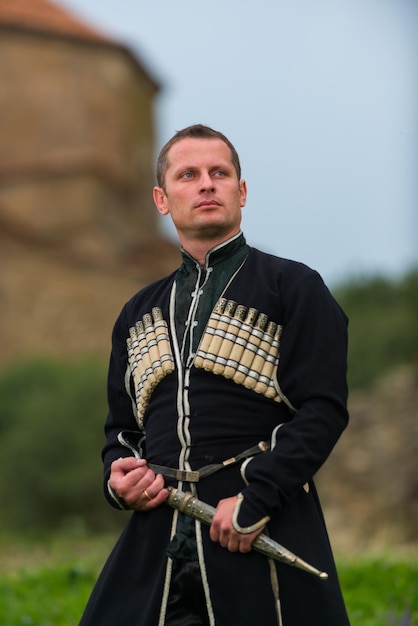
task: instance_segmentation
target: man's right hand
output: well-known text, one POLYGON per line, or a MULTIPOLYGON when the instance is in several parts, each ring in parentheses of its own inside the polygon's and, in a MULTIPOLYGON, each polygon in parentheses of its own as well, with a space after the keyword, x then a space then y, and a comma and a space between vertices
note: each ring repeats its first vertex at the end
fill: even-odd
POLYGON ((156 474, 148 467, 145 459, 137 459, 134 457, 126 457, 114 461, 111 466, 111 472, 109 480, 109 485, 119 498, 121 498, 130 509, 145 511, 155 508, 161 504, 167 499, 169 492, 164 486, 164 479, 162 475, 156 474))

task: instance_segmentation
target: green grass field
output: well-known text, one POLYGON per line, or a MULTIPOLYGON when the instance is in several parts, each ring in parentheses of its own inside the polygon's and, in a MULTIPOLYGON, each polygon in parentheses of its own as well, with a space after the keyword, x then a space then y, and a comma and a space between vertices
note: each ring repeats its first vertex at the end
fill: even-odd
MULTIPOLYGON (((17 541, 10 538, 2 541, 2 560, 0 566, 0 625, 5 626, 76 626, 98 573, 114 541, 114 537, 103 537, 92 539, 55 539, 43 544, 17 541)), ((380 558, 367 559, 363 558, 353 561, 338 559, 338 568, 352 626, 418 626, 418 563, 412 557, 397 560, 380 558)))

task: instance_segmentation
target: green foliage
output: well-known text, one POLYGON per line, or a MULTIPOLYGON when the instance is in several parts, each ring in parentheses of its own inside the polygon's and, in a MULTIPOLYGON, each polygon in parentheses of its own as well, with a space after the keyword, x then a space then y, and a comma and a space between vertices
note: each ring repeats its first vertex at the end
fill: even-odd
MULTIPOLYGON (((29 625, 40 626, 74 626, 78 623, 105 556, 105 551, 95 565, 90 561, 87 566, 85 558, 72 563, 55 562, 48 565, 43 564, 34 569, 10 573, 6 572, 0 575, 0 623, 5 626, 29 625)), ((361 560, 339 564, 338 569, 350 619, 352 626, 412 626, 418 623, 418 566, 410 562, 388 562, 384 560, 361 560)), ((91 544, 93 554, 97 537, 91 544)), ((108 547, 102 546, 107 553, 108 547)))
POLYGON ((364 560, 340 565, 339 570, 340 579, 352 626, 411 626, 418 623, 418 565, 404 562, 390 562, 380 559, 378 560, 364 560))
POLYGON ((418 369, 418 269, 410 272, 400 279, 392 280, 382 277, 354 280, 332 291, 349 318, 349 377, 350 388, 365 388, 380 376, 403 364, 411 365, 418 369))
POLYGON ((2 504, 0 516, 5 527, 45 530, 62 525, 85 524, 100 526, 109 508, 105 503, 101 489, 102 469, 100 454, 104 439, 103 426, 106 410, 106 372, 103 364, 90 360, 63 363, 39 359, 16 365, 6 370, 0 378, 0 433, 2 441, 2 453, 0 457, 0 496, 2 504))
POLYGON ((94 574, 69 566, 57 566, 50 568, 41 568, 35 571, 3 576, 0 580, 0 623, 4 626, 30 625, 35 626, 75 626, 79 621, 82 611, 94 582, 94 574))

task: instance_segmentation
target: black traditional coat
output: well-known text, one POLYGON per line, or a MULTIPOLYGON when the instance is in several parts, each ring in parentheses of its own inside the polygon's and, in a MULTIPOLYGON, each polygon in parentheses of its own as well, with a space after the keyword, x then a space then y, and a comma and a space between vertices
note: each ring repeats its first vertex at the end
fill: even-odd
MULTIPOLYGON (((346 351, 347 319, 317 273, 300 263, 278 258, 247 247, 242 235, 209 252, 203 271, 187 254, 179 271, 141 290, 124 307, 115 325, 109 373, 109 414, 106 424, 107 442, 103 452, 106 484, 113 460, 133 453, 122 442, 138 435, 142 455, 150 463, 193 471, 211 463, 219 463, 263 441, 271 441, 271 449, 224 469, 191 485, 198 498, 215 506, 220 499, 241 493, 236 522, 242 529, 267 519, 266 533, 330 577, 325 581, 253 551, 247 554, 231 553, 209 539, 208 528, 196 521, 197 548, 211 625, 221 626, 277 626, 344 626, 348 624, 323 517, 312 478, 326 459, 347 423, 346 351), (191 281, 196 285, 188 297, 175 291, 191 281), (186 330, 175 328, 182 308, 186 330), (241 347, 232 353, 233 344, 241 347)), ((167 547, 176 531, 178 514, 165 504, 149 512, 134 512, 100 575, 79 626, 163 626, 171 572, 171 559, 167 557, 167 547)), ((113 506, 121 506, 110 489, 105 494, 113 506)), ((182 488, 183 483, 167 477, 166 484, 182 488)))

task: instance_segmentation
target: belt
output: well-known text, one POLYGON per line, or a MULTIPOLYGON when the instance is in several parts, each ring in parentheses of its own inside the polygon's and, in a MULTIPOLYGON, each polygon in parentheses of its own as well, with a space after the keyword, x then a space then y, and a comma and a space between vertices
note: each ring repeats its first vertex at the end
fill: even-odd
POLYGON ((233 457, 227 459, 219 463, 206 465, 198 470, 183 470, 176 468, 172 468, 151 463, 148 463, 148 467, 156 473, 162 474, 166 477, 174 478, 180 481, 185 481, 193 483, 199 482, 200 480, 209 476, 224 468, 235 464, 242 460, 268 450, 270 449, 269 443, 265 441, 260 441, 258 444, 233 457))

